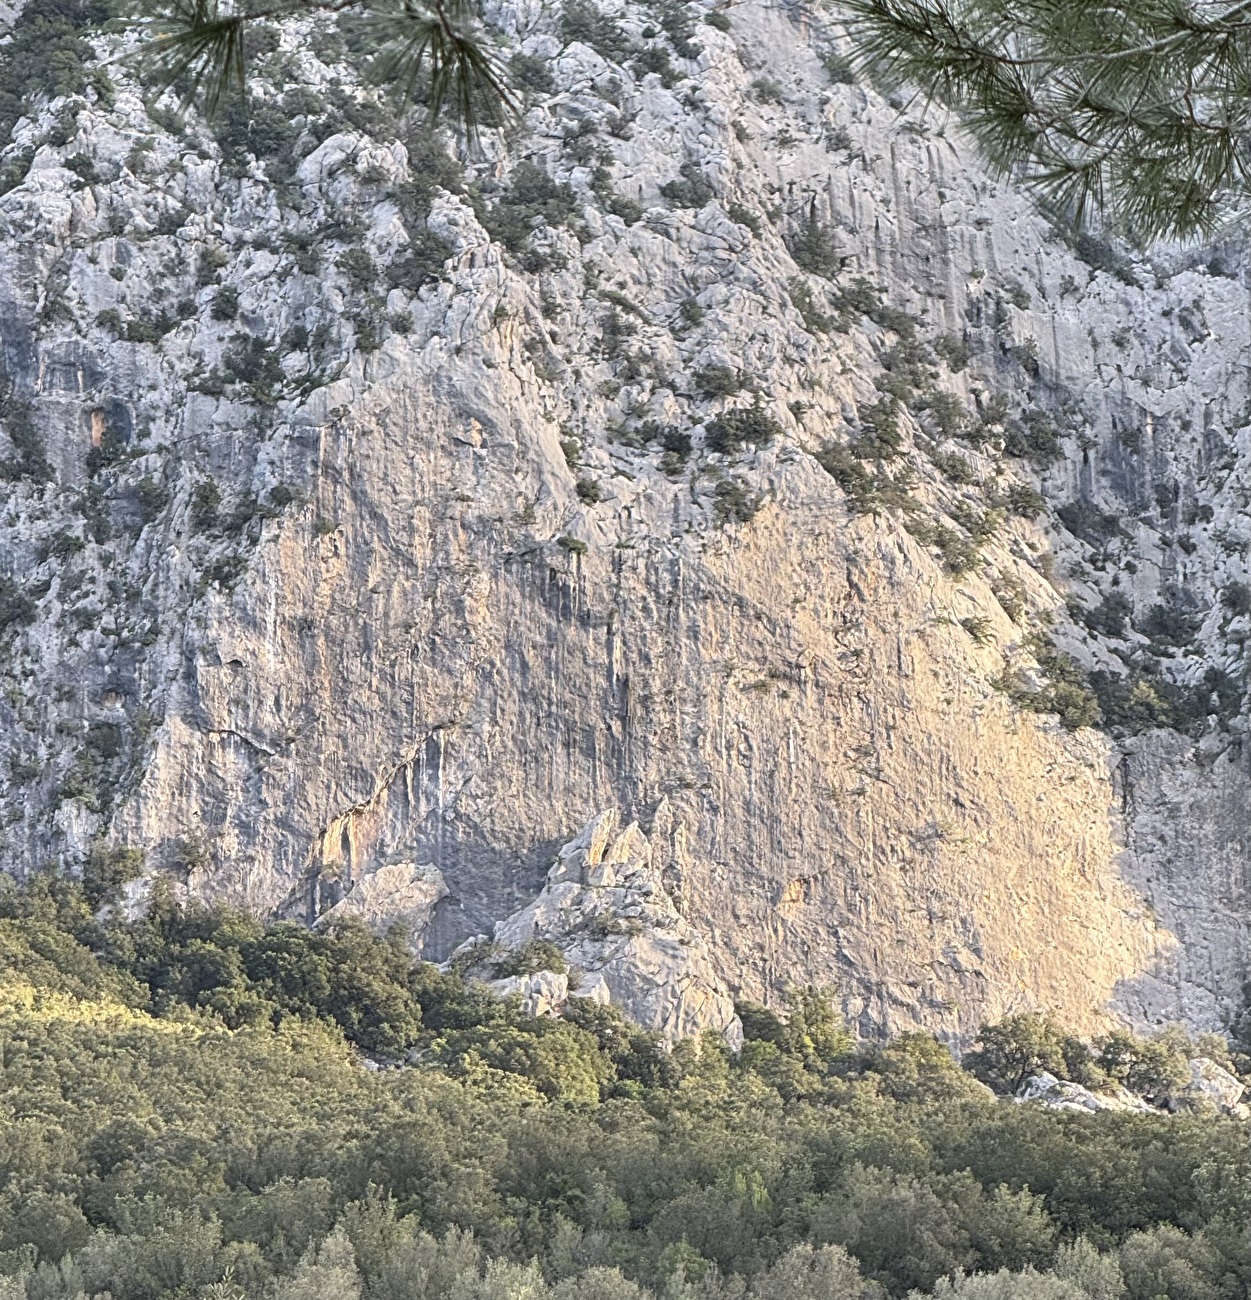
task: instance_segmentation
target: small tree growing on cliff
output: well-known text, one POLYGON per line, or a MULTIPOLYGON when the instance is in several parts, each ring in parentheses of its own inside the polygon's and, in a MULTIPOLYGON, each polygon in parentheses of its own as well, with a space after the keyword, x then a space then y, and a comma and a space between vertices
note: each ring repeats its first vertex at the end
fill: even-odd
POLYGON ((1107 1074, 1134 1092, 1152 1098, 1165 1096, 1186 1080, 1189 1041, 1177 1031, 1167 1031, 1150 1040, 1138 1039, 1125 1030, 1115 1030, 1099 1041, 1098 1063, 1107 1074))

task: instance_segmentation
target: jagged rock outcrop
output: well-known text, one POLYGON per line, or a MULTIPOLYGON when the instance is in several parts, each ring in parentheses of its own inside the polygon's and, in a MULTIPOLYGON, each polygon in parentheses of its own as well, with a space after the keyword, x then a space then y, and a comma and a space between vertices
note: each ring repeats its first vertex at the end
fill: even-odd
POLYGON ((733 996, 718 976, 703 938, 679 913, 665 888, 663 875, 683 872, 673 855, 681 852, 667 803, 662 801, 650 838, 634 822, 620 830, 615 809, 600 814, 559 851, 542 890, 531 903, 495 925, 492 946, 514 952, 537 940, 557 945, 575 975, 571 991, 615 1005, 645 1028, 654 1030, 671 1042, 711 1029, 721 1033, 736 1051, 742 1042, 742 1027, 735 1012, 733 996))
POLYGON ((1136 260, 1098 240, 1072 248, 1011 188, 990 182, 949 124, 895 108, 845 73, 834 36, 788 10, 747 2, 705 24, 697 1, 677 16, 628 3, 592 38, 539 2, 492 10, 505 48, 542 66, 519 137, 455 166, 423 132, 376 112, 332 26, 285 33, 252 71, 261 125, 178 123, 115 68, 117 95, 31 105, 0 161, 18 182, 0 198, 0 353, 8 396, 0 441, 1 864, 20 873, 51 859, 75 865, 95 838, 136 845, 196 893, 311 922, 334 907, 386 921, 387 880, 412 862, 403 910, 435 960, 560 887, 545 872, 569 832, 606 807, 646 826, 664 801, 682 852, 667 857, 659 934, 698 933, 720 986, 773 1002, 790 983, 829 984, 864 1034, 922 1026, 959 1041, 1002 1013, 1043 1005, 1079 1029, 1115 1015, 1216 1027, 1249 967, 1246 666, 1251 428, 1247 420, 1245 272, 1222 248, 1136 260))
MULTIPOLYGON (((1127 1111, 1141 1113, 1159 1113, 1160 1108, 1121 1085, 1111 1084, 1097 1091, 1071 1081, 1060 1080, 1050 1072, 1042 1071, 1024 1081, 1014 1100, 1023 1103, 1035 1103, 1050 1109, 1093 1112, 1100 1111, 1127 1111)), ((1240 1101, 1245 1091, 1244 1085, 1234 1074, 1209 1058, 1198 1057, 1187 1061, 1188 1080, 1162 1101, 1162 1109, 1173 1112, 1197 1110, 1216 1111, 1241 1119, 1251 1118, 1251 1107, 1240 1101)))
POLYGON ((1104 1091, 1096 1092, 1074 1082, 1060 1080, 1049 1072, 1043 1071, 1025 1081, 1014 1099, 1021 1103, 1034 1103, 1049 1109, 1092 1113, 1102 1111, 1145 1113, 1157 1113, 1147 1101, 1119 1085, 1115 1085, 1104 1091))

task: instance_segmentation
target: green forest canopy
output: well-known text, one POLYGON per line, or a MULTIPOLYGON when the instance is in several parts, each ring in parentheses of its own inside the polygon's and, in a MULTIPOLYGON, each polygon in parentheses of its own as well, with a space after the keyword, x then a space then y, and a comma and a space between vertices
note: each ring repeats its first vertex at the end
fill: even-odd
MULTIPOLYGON (((1060 1114, 1000 1101, 923 1034, 857 1048, 820 995, 798 994, 788 1023, 759 1007, 743 1006, 748 1042, 736 1057, 713 1037, 671 1052, 609 1010, 576 1000, 567 1020, 538 1020, 408 956, 398 936, 383 941, 352 925, 330 934, 259 923, 223 908, 184 910, 160 893, 145 920, 100 922, 94 910, 111 885, 108 869, 82 884, 48 875, 0 891, 0 1298, 64 1300, 107 1293, 115 1300, 177 1298, 622 1300, 730 1296, 783 1300, 876 1296, 1214 1300, 1251 1294, 1251 1153, 1245 1124, 1215 1115, 1060 1114)), ((1075 1044, 1038 1018, 986 1038, 978 1070, 1007 1089, 1022 1050, 1063 1070, 1075 1044)), ((1074 1060, 1074 1069, 1119 1068, 1119 1053, 1074 1060)))

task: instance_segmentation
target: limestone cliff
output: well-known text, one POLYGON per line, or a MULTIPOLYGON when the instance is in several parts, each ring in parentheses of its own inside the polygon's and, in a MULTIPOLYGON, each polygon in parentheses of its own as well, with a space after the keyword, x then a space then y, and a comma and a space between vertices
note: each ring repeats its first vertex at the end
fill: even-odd
POLYGON ((468 941, 461 953, 471 960, 480 952, 525 953, 536 941, 558 947, 574 981, 572 992, 620 1007, 637 1022, 674 1042, 710 1028, 723 1034, 736 1051, 743 1043, 743 1028, 726 982, 719 978, 704 939, 678 911, 663 879, 677 849, 668 802, 661 800, 651 837, 644 835, 636 821, 622 829, 611 809, 593 820, 559 852, 542 890, 531 904, 497 923, 487 943, 468 941))
POLYGON ((665 800, 665 891, 727 989, 771 1001, 795 981, 832 985, 864 1034, 921 1025, 958 1040, 985 1017, 1042 1004, 1079 1027, 1107 1015, 1214 1026, 1248 967, 1245 643, 1251 627, 1246 275, 1224 248, 1135 260, 1104 241, 1062 239, 1021 195, 987 177, 952 125, 886 102, 847 72, 834 36, 786 10, 748 0, 723 13, 694 1, 607 12, 522 2, 491 11, 527 103, 523 127, 453 161, 429 132, 370 106, 346 39, 330 27, 261 41, 252 115, 181 123, 112 67, 115 91, 31 105, 4 154, 0 278, 5 404, 0 517, 0 793, 7 869, 81 860, 93 842, 135 845, 195 893, 313 922, 332 908, 404 918, 436 959, 534 901, 561 844, 606 808, 647 832, 665 800))

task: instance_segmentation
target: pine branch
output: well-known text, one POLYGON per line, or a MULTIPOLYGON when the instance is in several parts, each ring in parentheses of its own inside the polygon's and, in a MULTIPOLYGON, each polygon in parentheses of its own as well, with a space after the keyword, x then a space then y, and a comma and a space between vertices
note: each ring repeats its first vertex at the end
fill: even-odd
POLYGON ((436 0, 428 7, 408 0, 377 7, 370 15, 385 42, 371 69, 370 80, 394 87, 405 104, 415 98, 428 63, 430 112, 434 117, 444 105, 450 104, 470 137, 475 137, 483 119, 492 126, 516 111, 516 105, 490 52, 472 35, 473 14, 464 0, 436 0))
POLYGON ((1184 0, 1011 0, 840 0, 861 67, 889 84, 916 86, 927 99, 959 113, 995 169, 1021 178, 1080 222, 1099 216, 1141 237, 1182 236, 1211 229, 1227 194, 1248 192, 1251 122, 1251 0, 1241 0, 1214 13, 1184 0))
POLYGON ((516 104, 501 75, 488 43, 478 34, 478 15, 469 0, 277 0, 247 8, 223 11, 218 0, 169 0, 169 6, 148 24, 152 35, 134 55, 145 78, 164 88, 186 82, 182 108, 194 100, 212 117, 228 93, 246 91, 244 36, 247 24, 265 20, 278 22, 295 17, 356 11, 377 26, 381 47, 370 69, 370 80, 393 88, 401 105, 409 104, 423 87, 423 74, 428 73, 427 95, 432 118, 450 109, 473 139, 483 123, 499 124, 516 111, 516 104))
MULTIPOLYGON (((168 87, 186 79, 202 99, 206 113, 211 116, 232 87, 242 92, 244 85, 244 16, 235 14, 222 15, 216 0, 174 0, 170 10, 152 22, 153 36, 141 49, 142 66, 149 79, 159 86, 168 87)), ((182 107, 187 108, 191 91, 184 95, 182 107)))

